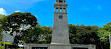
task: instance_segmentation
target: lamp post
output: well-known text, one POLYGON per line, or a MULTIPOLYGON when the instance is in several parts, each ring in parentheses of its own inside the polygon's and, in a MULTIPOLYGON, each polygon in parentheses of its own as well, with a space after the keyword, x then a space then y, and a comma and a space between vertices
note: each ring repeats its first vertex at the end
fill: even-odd
POLYGON ((110 34, 109 32, 109 37, 110 49, 111 49, 111 39, 110 34))
POLYGON ((5 49, 5 39, 6 37, 4 35, 4 49, 5 49))

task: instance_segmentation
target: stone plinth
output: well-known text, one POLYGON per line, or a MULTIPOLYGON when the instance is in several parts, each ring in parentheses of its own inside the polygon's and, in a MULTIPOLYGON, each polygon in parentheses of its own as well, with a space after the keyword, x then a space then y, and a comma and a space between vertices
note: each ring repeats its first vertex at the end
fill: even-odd
POLYGON ((53 49, 71 49, 71 45, 69 44, 50 44, 50 47, 48 48, 53 49))
POLYGON ((95 49, 96 49, 96 46, 94 45, 88 44, 90 45, 78 44, 26 44, 25 47, 25 49, 32 49, 32 47, 47 47, 49 49, 73 49, 74 47, 78 48, 76 47, 82 48, 95 49))

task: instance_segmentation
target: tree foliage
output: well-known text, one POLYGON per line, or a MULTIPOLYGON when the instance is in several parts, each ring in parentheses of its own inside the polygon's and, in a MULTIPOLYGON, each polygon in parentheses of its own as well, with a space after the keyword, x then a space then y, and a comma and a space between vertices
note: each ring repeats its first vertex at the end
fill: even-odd
POLYGON ((23 33, 28 31, 29 30, 33 27, 36 26, 37 22, 37 18, 33 15, 30 15, 32 14, 27 12, 25 13, 16 12, 12 14, 5 17, 4 18, 2 22, 1 20, 2 23, 1 24, 4 32, 5 31, 7 32, 5 33, 10 33, 11 35, 15 37, 15 44, 17 44, 20 39, 21 41, 20 37, 22 37, 23 33), (14 33, 15 33, 15 34, 14 35, 14 33))
POLYGON ((97 32, 99 28, 98 26, 87 26, 81 25, 81 26, 69 24, 69 28, 70 36, 70 42, 73 44, 95 44, 98 40, 99 37, 97 36, 97 32))
POLYGON ((12 34, 13 32, 14 31, 18 31, 21 27, 22 24, 34 26, 37 24, 37 20, 35 16, 33 15, 30 14, 32 13, 23 13, 17 12, 15 13, 14 13, 10 15, 8 15, 6 20, 3 22, 2 26, 6 26, 4 28, 4 30, 9 31, 10 28, 12 28, 12 34))
POLYGON ((3 21, 7 18, 5 15, 0 15, 0 42, 2 39, 2 33, 3 29, 2 25, 3 21))
POLYGON ((51 34, 52 32, 51 27, 47 27, 45 26, 41 27, 39 26, 35 26, 35 27, 27 32, 24 33, 22 39, 24 41, 27 43, 36 43, 43 44, 47 44, 51 42, 51 34))
POLYGON ((102 29, 101 27, 98 31, 98 35, 100 38, 99 39, 101 42, 101 47, 104 49, 109 49, 110 45, 109 44, 109 33, 111 33, 111 22, 107 23, 105 26, 104 24, 102 29))
POLYGON ((38 43, 38 39, 39 41, 38 37, 43 31, 41 30, 44 30, 40 27, 36 26, 35 27, 27 32, 24 32, 23 35, 22 40, 26 42, 27 43, 38 43))
POLYGON ((41 38, 39 40, 41 41, 38 43, 45 44, 50 44, 51 43, 52 33, 52 27, 48 27, 44 26, 41 28, 43 28, 43 32, 40 36, 39 38, 41 38))
MULTIPOLYGON (((98 30, 101 29, 97 26, 86 26, 82 25, 78 26, 80 25, 75 25, 69 24, 69 27, 70 39, 71 44, 92 44, 96 45, 96 48, 99 49, 103 49, 101 48, 106 47, 108 46, 103 46, 103 45, 99 39, 101 38, 98 36, 98 30)), ((105 44, 104 43, 104 45, 105 45, 105 44)))

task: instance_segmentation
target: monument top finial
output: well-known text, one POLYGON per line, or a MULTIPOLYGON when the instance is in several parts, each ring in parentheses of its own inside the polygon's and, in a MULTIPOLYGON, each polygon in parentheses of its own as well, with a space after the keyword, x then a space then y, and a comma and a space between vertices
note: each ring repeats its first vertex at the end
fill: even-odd
POLYGON ((66 1, 67 0, 56 0, 56 2, 62 3, 66 1))

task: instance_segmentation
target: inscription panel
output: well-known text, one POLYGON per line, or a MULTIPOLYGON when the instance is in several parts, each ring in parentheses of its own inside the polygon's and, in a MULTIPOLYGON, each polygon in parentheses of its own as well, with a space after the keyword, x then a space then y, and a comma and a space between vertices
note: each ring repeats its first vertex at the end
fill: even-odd
POLYGON ((48 49, 48 47, 32 47, 32 49, 48 49))
POLYGON ((74 49, 88 49, 88 48, 76 47, 71 48, 74 49))

